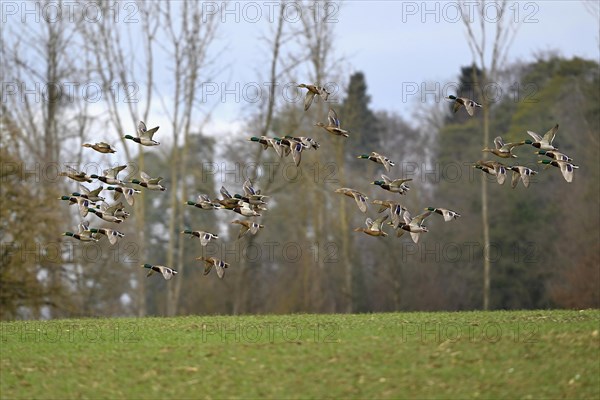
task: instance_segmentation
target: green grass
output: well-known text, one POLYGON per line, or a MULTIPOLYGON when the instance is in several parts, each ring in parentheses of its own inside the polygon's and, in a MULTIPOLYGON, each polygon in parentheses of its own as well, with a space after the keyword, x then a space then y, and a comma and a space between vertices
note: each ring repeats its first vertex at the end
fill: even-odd
POLYGON ((400 398, 600 398, 600 310, 580 311, 467 312, 453 313, 403 313, 344 315, 230 316, 126 319, 90 319, 1 323, 0 394, 3 398, 400 398))

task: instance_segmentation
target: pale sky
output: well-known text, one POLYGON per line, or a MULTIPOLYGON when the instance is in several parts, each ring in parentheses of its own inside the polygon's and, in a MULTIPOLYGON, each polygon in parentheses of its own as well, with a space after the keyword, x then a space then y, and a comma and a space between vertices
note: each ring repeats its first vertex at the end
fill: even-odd
MULTIPOLYGON (((327 11, 321 2, 309 3, 315 5, 320 17, 327 15, 334 32, 335 57, 344 57, 345 61, 340 67, 344 77, 340 85, 346 85, 350 72, 361 71, 365 73, 373 109, 395 111, 410 120, 420 96, 407 92, 428 82, 443 84, 455 82, 462 66, 471 64, 473 58, 465 37, 465 27, 457 12, 457 3, 441 1, 380 1, 350 0, 333 4, 327 11)), ((221 88, 239 92, 247 84, 261 85, 259 70, 263 78, 268 76, 268 60, 263 59, 268 50, 261 38, 270 32, 281 3, 277 1, 262 0, 258 1, 231 1, 224 10, 222 1, 205 1, 201 3, 206 12, 214 12, 219 21, 218 36, 211 47, 216 77, 201 76, 202 81, 209 80, 219 88, 219 93, 209 98, 204 108, 216 107, 211 121, 204 133, 218 135, 226 140, 236 140, 227 133, 240 133, 245 120, 256 106, 243 98, 238 102, 231 93, 221 102, 221 88)), ((567 58, 575 56, 600 61, 598 7, 596 2, 596 16, 592 15, 581 1, 521 1, 510 3, 508 18, 520 25, 515 41, 510 49, 508 61, 532 61, 534 52, 555 51, 567 58)), ((157 48, 155 71, 160 92, 166 104, 172 104, 173 83, 169 57, 157 48)), ((2 2, 2 19, 14 24, 17 32, 25 8, 34 7, 32 2, 2 2)), ((168 121, 156 96, 153 103, 150 125, 168 128, 168 121)), ((122 22, 135 15, 135 1, 118 2, 122 22)), ((488 33, 492 30, 497 16, 494 2, 487 1, 488 33)), ((294 80, 298 82, 311 83, 304 66, 298 70, 294 80)), ((286 15, 288 23, 300 25, 296 10, 292 6, 286 15)), ((90 107, 100 114, 106 107, 105 102, 97 102, 90 107)), ((27 24, 34 23, 35 14, 26 16, 27 24)), ((132 46, 138 51, 140 45, 134 36, 132 46)), ((262 86, 262 95, 268 94, 268 87, 262 86)), ((195 123, 202 121, 200 108, 195 123)), ((121 102, 124 114, 127 115, 127 105, 121 102)), ((131 32, 136 35, 137 27, 133 24, 131 32)), ((298 107, 302 107, 302 96, 298 99, 298 107)), ((295 46, 293 39, 285 46, 295 46)), ((133 124, 126 130, 135 131, 133 124)), ((146 72, 140 69, 140 77, 146 72)), ((138 98, 145 99, 141 92, 138 98)), ((171 136, 167 132, 163 138, 171 136)))
MULTIPOLYGON (((461 67, 472 63, 472 55, 465 38, 466 29, 456 13, 456 2, 388 1, 344 1, 339 8, 329 10, 334 25, 336 52, 347 59, 348 73, 359 70, 365 73, 373 108, 397 111, 406 116, 410 116, 411 102, 403 102, 402 88, 433 81, 443 83, 455 81, 461 67)), ((509 53, 508 61, 531 61, 535 52, 553 50, 566 57, 577 56, 598 61, 600 57, 598 34, 600 23, 586 9, 581 1, 522 1, 513 3, 509 9, 511 19, 521 24, 509 53)), ((269 6, 261 6, 261 17, 257 18, 255 8, 241 4, 237 11, 231 5, 231 15, 218 10, 225 21, 220 28, 221 45, 227 45, 228 50, 224 58, 229 58, 230 67, 218 78, 242 83, 257 81, 257 69, 267 67, 261 59, 264 47, 258 39, 266 30, 269 23, 269 6), (239 23, 235 21, 236 14, 240 16, 239 23)), ((241 108, 249 104, 228 102, 219 106, 212 126, 226 128, 241 108)), ((492 23, 496 17, 494 4, 488 6, 486 15, 492 23)), ((294 14, 290 12, 289 22, 294 23, 294 14)), ((300 75, 297 81, 304 81, 306 77, 300 75)), ((267 3, 255 2, 260 5, 267 3)))

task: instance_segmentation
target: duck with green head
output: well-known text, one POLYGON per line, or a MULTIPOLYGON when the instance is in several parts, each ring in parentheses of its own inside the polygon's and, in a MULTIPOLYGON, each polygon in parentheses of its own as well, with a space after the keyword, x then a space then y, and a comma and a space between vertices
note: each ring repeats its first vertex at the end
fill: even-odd
POLYGON ((73 196, 82 197, 89 200, 89 201, 94 202, 104 201, 106 199, 98 194, 103 190, 103 186, 100 186, 94 190, 91 191, 86 187, 80 184, 79 186, 80 186, 81 191, 79 192, 73 192, 71 195, 73 196))
POLYGON ((213 239, 218 239, 218 235, 217 234, 213 234, 209 232, 199 231, 185 230, 180 233, 190 235, 190 238, 197 237, 199 240, 200 238, 201 246, 206 246, 212 238, 213 239))
POLYGON ((65 201, 69 201, 69 205, 77 204, 78 206, 81 217, 86 217, 88 213, 88 208, 90 205, 90 201, 87 199, 82 197, 74 196, 62 196, 58 199, 65 201))
POLYGON ((206 210, 212 210, 221 208, 221 204, 213 203, 209 197, 209 196, 205 194, 202 194, 198 196, 198 200, 197 202, 189 201, 185 202, 184 204, 192 206, 206 210))
POLYGON ((454 101, 453 112, 456 113, 460 108, 464 106, 466 111, 471 117, 474 115, 474 111, 475 107, 483 108, 481 107, 483 106, 470 99, 463 97, 458 97, 451 95, 447 98, 454 101))
POLYGON ((74 233, 69 231, 62 233, 62 236, 68 236, 84 242, 97 242, 98 240, 87 228, 87 224, 80 224, 78 227, 78 233, 74 233))
POLYGON ((561 161, 572 162, 572 158, 563 153, 556 151, 539 150, 534 152, 534 154, 543 155, 544 155, 551 158, 555 160, 561 161))
POLYGON ((412 178, 404 179, 395 179, 393 180, 385 175, 381 175, 383 180, 378 180, 371 183, 378 186, 379 186, 383 189, 389 191, 393 193, 398 193, 402 195, 406 193, 410 188, 405 183, 413 180, 412 178))
POLYGON ((129 182, 140 186, 145 188, 149 190, 160 191, 164 191, 167 189, 158 183, 163 179, 162 177, 152 178, 147 174, 141 170, 140 175, 141 180, 135 179, 130 180, 129 182))
POLYGON ((444 216, 443 217, 445 222, 448 222, 461 216, 460 214, 454 211, 445 208, 433 207, 428 207, 423 210, 428 211, 444 216))
POLYGON ((138 125, 137 134, 137 138, 130 135, 125 135, 124 138, 128 139, 145 146, 155 146, 161 144, 153 139, 153 136, 159 128, 158 126, 149 130, 146 127, 145 123, 141 120, 138 125))
POLYGON ((524 140, 525 144, 529 144, 541 150, 551 151, 558 150, 558 148, 554 147, 552 143, 556 135, 557 131, 559 127, 559 124, 557 124, 547 132, 545 134, 543 137, 537 133, 530 131, 526 131, 535 141, 528 140, 524 140))
POLYGON ((165 266, 159 265, 146 264, 142 264, 141 267, 149 270, 148 274, 145 276, 149 277, 153 275, 154 273, 158 273, 162 274, 162 275, 165 280, 169 280, 173 278, 178 272, 175 270, 171 268, 165 266))
POLYGON ((371 154, 370 155, 364 154, 361 155, 356 158, 363 159, 367 159, 383 165, 385 169, 389 172, 391 167, 395 165, 395 163, 388 158, 375 152, 371 152, 371 154))
POLYGON ((126 184, 118 178, 119 172, 127 168, 126 164, 116 167, 110 168, 103 171, 103 176, 99 176, 95 174, 90 175, 91 177, 107 184, 124 186, 126 184))
POLYGON ((273 138, 271 138, 264 136, 257 137, 253 136, 247 140, 249 141, 257 143, 258 143, 262 145, 264 150, 266 150, 270 147, 271 147, 275 150, 279 157, 283 157, 283 150, 281 145, 278 141, 273 138))
POLYGON ((563 176, 565 180, 570 184, 573 180, 574 170, 580 167, 575 165, 569 162, 556 160, 539 160, 538 163, 556 167, 560 169, 563 176))

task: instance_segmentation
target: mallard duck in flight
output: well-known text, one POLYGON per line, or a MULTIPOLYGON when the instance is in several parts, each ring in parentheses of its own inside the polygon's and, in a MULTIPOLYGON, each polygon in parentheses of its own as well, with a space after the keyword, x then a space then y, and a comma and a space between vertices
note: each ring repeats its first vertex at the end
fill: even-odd
POLYGON ((378 213, 388 210, 392 219, 391 223, 394 228, 397 228, 402 222, 402 215, 407 209, 399 203, 394 201, 382 200, 378 200, 376 199, 371 202, 380 206, 378 213))
POLYGON ((98 217, 108 222, 120 223, 123 222, 123 219, 115 215, 117 210, 114 205, 111 207, 106 207, 103 205, 100 209, 88 207, 88 212, 95 214, 98 217))
POLYGON ((237 220, 231 221, 231 224, 239 224, 241 227, 238 235, 238 239, 245 235, 248 231, 249 232, 253 235, 257 235, 256 234, 260 228, 264 228, 264 225, 251 221, 241 220, 235 219, 237 220))
POLYGON ((357 205, 362 212, 366 214, 367 208, 367 203, 368 197, 362 193, 357 190, 349 188, 340 188, 335 190, 335 193, 340 193, 355 199, 357 205))
POLYGON ((483 106, 470 99, 463 97, 458 97, 451 95, 447 98, 454 101, 453 112, 456 113, 460 108, 464 106, 466 111, 471 117, 474 115, 474 111, 475 107, 483 108, 481 107, 483 106))
POLYGON ((574 170, 580 167, 575 165, 569 162, 556 160, 539 160, 538 163, 556 167, 560 169, 563 176, 566 181, 570 183, 573 181, 574 170))
POLYGON ((252 137, 247 140, 258 143, 262 145, 264 150, 266 150, 270 147, 272 147, 281 158, 283 155, 283 150, 282 146, 278 141, 273 138, 268 137, 264 136, 256 137, 252 137))
POLYGON ((95 174, 90 175, 90 177, 110 185, 118 185, 123 186, 126 184, 117 177, 119 172, 127 168, 126 164, 112 168, 103 171, 103 176, 99 176, 95 174))
POLYGON ((387 175, 382 175, 382 181, 375 181, 371 183, 378 186, 379 186, 383 189, 395 193, 404 194, 410 189, 405 183, 413 180, 412 178, 404 179, 395 179, 393 180, 386 176, 387 175))
POLYGON ((380 236, 384 237, 387 236, 387 233, 383 231, 383 224, 388 217, 388 215, 385 215, 379 218, 377 218, 374 222, 370 217, 365 220, 367 228, 355 228, 354 231, 357 232, 363 232, 368 235, 373 236, 380 236))
POLYGON ((114 200, 118 200, 121 194, 123 194, 126 200, 129 205, 133 206, 135 200, 134 195, 142 192, 132 188, 127 187, 115 186, 109 186, 105 189, 115 192, 113 196, 114 200))
POLYGON ((480 160, 472 166, 481 170, 486 173, 495 176, 497 180, 498 184, 502 185, 504 183, 506 176, 506 166, 498 162, 494 161, 484 161, 480 160))
POLYGON ((310 149, 317 150, 320 146, 320 144, 313 139, 309 137, 305 137, 303 136, 299 137, 295 137, 287 135, 283 138, 293 141, 301 143, 306 149, 310 149))
POLYGON ((513 171, 511 183, 511 187, 514 188, 516 187, 520 179, 525 187, 529 187, 530 177, 538 173, 537 172, 527 167, 523 166, 507 166, 506 169, 513 171))
POLYGON ((79 230, 78 233, 74 233, 69 231, 63 233, 62 235, 72 237, 78 240, 85 242, 97 242, 98 240, 97 238, 93 237, 92 232, 90 232, 84 224, 80 224, 78 227, 79 230))
POLYGON ((76 181, 81 182, 86 182, 90 183, 93 181, 92 177, 87 175, 86 173, 78 171, 73 168, 69 166, 66 166, 68 172, 61 172, 57 175, 60 176, 66 176, 76 181))
POLYGON ((147 277, 149 277, 155 273, 158 273, 163 274, 162 275, 165 280, 169 280, 173 278, 178 272, 175 270, 171 268, 164 266, 160 265, 142 264, 141 266, 144 268, 149 269, 149 271, 147 275, 147 277))
POLYGON ((321 127, 331 134, 338 136, 349 137, 349 132, 345 130, 341 129, 341 125, 340 121, 337 116, 336 112, 330 107, 328 115, 328 125, 326 125, 321 122, 318 122, 314 125, 321 127))
POLYGON ((183 204, 189 205, 206 210, 212 210, 221 208, 221 204, 214 203, 210 200, 209 196, 205 194, 202 194, 198 196, 198 200, 197 202, 189 201, 183 204))
POLYGON ((155 146, 161 144, 153 139, 153 136, 159 128, 158 126, 149 130, 146 127, 145 123, 141 120, 138 125, 137 134, 137 138, 130 135, 125 135, 124 138, 128 139, 145 146, 155 146))
POLYGON ((444 208, 440 208, 428 207, 423 210, 428 211, 444 216, 443 217, 445 222, 448 222, 458 218, 462 215, 454 211, 444 208))
POLYGON ((86 143, 82 145, 82 147, 91 148, 96 151, 102 153, 114 153, 117 151, 113 149, 112 149, 110 144, 109 144, 105 142, 97 142, 99 143, 92 144, 86 143))
POLYGON ((118 231, 110 229, 104 228, 89 228, 90 232, 95 236, 99 234, 101 234, 105 235, 108 239, 110 244, 112 245, 116 244, 118 239, 124 237, 124 234, 118 231))
POLYGON ((135 179, 128 181, 133 184, 136 184, 149 190, 161 191, 165 191, 167 189, 158 183, 163 179, 162 177, 152 178, 147 174, 141 170, 140 175, 141 180, 135 179))
POLYGON ((204 275, 208 275, 214 265, 217 274, 220 279, 222 279, 225 273, 225 269, 229 267, 230 264, 223 261, 214 257, 209 257, 207 258, 203 257, 199 257, 195 259, 203 261, 205 264, 204 275))
POLYGON ((572 158, 563 153, 556 151, 539 150, 534 152, 534 154, 543 155, 544 155, 558 161, 562 161, 571 162, 573 161, 572 158))
POLYGON ((304 104, 304 110, 307 111, 311 105, 315 96, 319 95, 326 102, 330 94, 325 88, 320 86, 308 84, 300 84, 296 86, 299 88, 305 88, 308 90, 305 97, 304 104))
POLYGON ((428 232, 428 229, 422 225, 423 221, 433 212, 427 211, 418 215, 412 219, 410 212, 406 211, 403 216, 404 224, 401 224, 396 231, 398 237, 403 235, 404 231, 410 232, 411 237, 414 243, 418 243, 420 233, 424 233, 428 232))
POLYGON ((86 187, 80 184, 79 186, 80 186, 81 191, 79 192, 73 192, 72 195, 73 196, 81 197, 87 199, 92 202, 96 202, 103 201, 106 199, 100 195, 99 197, 99 193, 103 190, 103 186, 99 186, 99 187, 91 191, 86 187))
POLYGON ((65 201, 69 201, 69 205, 78 204, 79 212, 81 216, 82 217, 86 217, 88 213, 88 208, 90 204, 89 200, 85 198, 76 196, 61 196, 61 197, 57 199, 65 201))
POLYGON ((375 152, 371 152, 371 154, 370 155, 364 154, 361 155, 356 158, 363 159, 367 159, 383 165, 385 169, 389 172, 391 167, 395 165, 395 163, 388 158, 375 152))
POLYGON ((301 154, 302 150, 306 147, 300 142, 295 141, 282 138, 275 137, 274 139, 283 147, 286 156, 291 152, 293 160, 296 166, 300 165, 301 158, 301 154))
POLYGON ((554 147, 552 143, 555 137, 559 127, 559 124, 557 124, 542 136, 536 133, 531 131, 526 132, 535 140, 533 141, 529 140, 525 140, 525 143, 537 148, 541 150, 551 151, 558 150, 558 148, 554 147))
POLYGON ((219 235, 208 232, 200 231, 185 230, 180 232, 183 234, 187 234, 190 235, 190 238, 196 237, 200 239, 201 245, 202 246, 206 246, 212 238, 213 239, 217 239, 219 235))
POLYGON ((518 146, 526 144, 526 141, 517 142, 511 143, 505 143, 502 138, 499 136, 494 139, 495 148, 493 149, 487 148, 487 147, 482 150, 482 152, 489 152, 499 157, 504 158, 517 158, 517 156, 512 153, 512 149, 518 146))

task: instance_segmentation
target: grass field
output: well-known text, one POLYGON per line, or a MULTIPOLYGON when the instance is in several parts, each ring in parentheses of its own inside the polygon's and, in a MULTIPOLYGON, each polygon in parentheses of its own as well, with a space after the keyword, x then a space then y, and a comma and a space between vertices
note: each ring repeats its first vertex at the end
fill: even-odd
POLYGON ((228 316, 126 319, 90 319, 1 323, 0 394, 2 398, 380 398, 600 398, 600 310, 580 311, 462 312, 452 313, 402 313, 343 315, 228 316))

